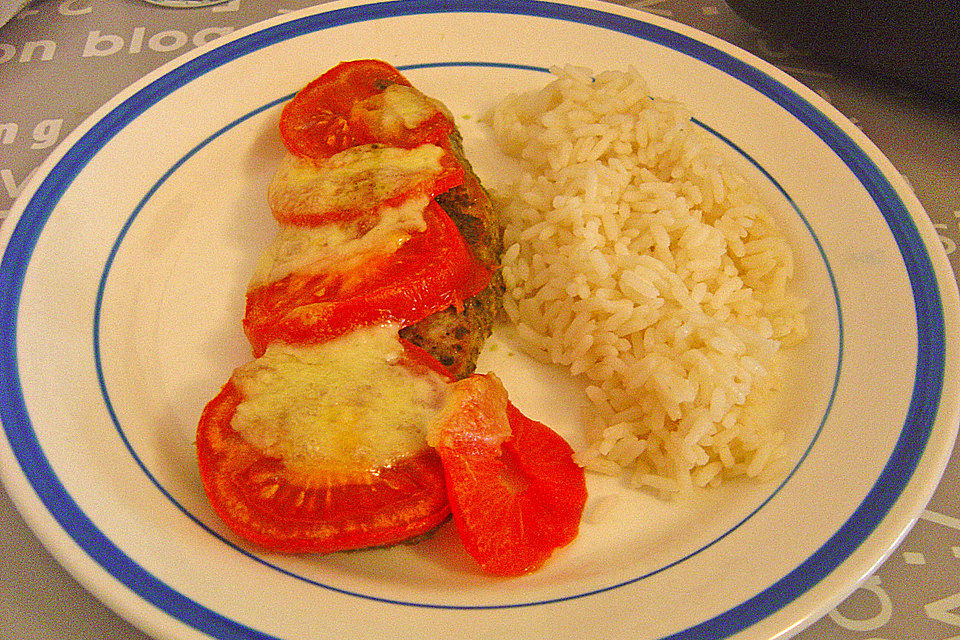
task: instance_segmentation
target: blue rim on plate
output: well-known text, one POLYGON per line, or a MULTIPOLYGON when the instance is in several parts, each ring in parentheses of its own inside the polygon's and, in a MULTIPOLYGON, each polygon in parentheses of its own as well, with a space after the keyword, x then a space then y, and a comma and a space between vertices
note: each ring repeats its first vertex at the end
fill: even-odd
POLYGON ((8 440, 28 482, 65 532, 115 579, 171 616, 217 638, 271 638, 190 600, 144 570, 98 530, 61 485, 37 441, 24 400, 17 367, 16 326, 19 302, 27 267, 46 222, 66 190, 91 158, 134 118, 172 92, 220 65, 287 39, 341 25, 398 16, 457 11, 463 12, 523 14, 600 27, 665 46, 708 64, 756 90, 786 110, 833 150, 860 182, 882 214, 898 246, 912 288, 917 322, 917 363, 909 409, 899 439, 880 476, 851 518, 813 555, 778 582, 721 615, 670 636, 671 640, 727 637, 763 620, 808 591, 848 558, 878 526, 907 485, 925 449, 939 408, 946 356, 944 319, 937 279, 920 234, 902 200, 874 162, 827 116, 775 79, 730 54, 688 36, 636 18, 584 7, 534 0, 486 0, 410 2, 395 0, 381 3, 346 7, 287 21, 241 37, 190 60, 145 86, 107 113, 71 147, 25 205, 0 264, 0 336, 2 388, 0 415, 8 440))

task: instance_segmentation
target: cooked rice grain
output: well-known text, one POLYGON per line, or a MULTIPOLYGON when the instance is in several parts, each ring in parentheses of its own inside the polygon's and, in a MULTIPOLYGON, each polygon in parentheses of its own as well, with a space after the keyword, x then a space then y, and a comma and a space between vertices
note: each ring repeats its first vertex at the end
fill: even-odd
POLYGON ((779 351, 806 336, 804 301, 787 292, 794 272, 794 255, 775 221, 742 177, 728 169, 681 104, 651 96, 636 70, 594 73, 572 66, 552 69, 555 79, 542 90, 508 97, 487 117, 502 151, 521 162, 517 180, 499 191, 507 220, 503 274, 507 287, 505 308, 526 350, 542 361, 564 365, 588 382, 587 394, 596 412, 587 447, 576 455, 580 465, 606 475, 628 472, 631 484, 669 496, 738 476, 761 477, 783 454, 784 433, 770 422, 768 407, 780 384, 779 351))

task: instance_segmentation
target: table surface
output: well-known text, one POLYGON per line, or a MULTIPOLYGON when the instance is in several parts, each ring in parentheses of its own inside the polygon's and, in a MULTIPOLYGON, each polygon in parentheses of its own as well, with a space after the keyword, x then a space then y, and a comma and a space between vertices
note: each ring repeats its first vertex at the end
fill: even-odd
MULTIPOLYGON (((165 9, 134 0, 54 0, 31 3, 0 29, 0 217, 4 216, 31 172, 60 140, 97 108, 141 76, 195 46, 265 18, 316 4, 294 0, 232 1, 202 9, 165 9)), ((909 181, 938 231, 955 273, 960 265, 960 105, 920 95, 897 85, 816 63, 809 55, 770 40, 745 24, 720 0, 642 0, 621 3, 665 16, 720 37, 770 61, 816 91, 864 131, 909 181)), ((795 637, 804 640, 914 640, 919 639, 958 640, 960 630, 960 450, 953 455, 940 486, 917 523, 890 557, 839 607, 795 637)), ((93 598, 54 561, 29 530, 4 491, 0 492, 0 640, 143 640, 147 637, 93 598)))

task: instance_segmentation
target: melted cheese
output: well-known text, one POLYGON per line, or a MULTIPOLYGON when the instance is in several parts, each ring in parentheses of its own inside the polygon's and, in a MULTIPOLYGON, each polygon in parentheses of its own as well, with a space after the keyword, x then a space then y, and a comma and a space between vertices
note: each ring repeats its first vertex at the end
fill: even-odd
POLYGON ((312 275, 332 272, 349 273, 367 261, 390 255, 398 250, 413 234, 427 230, 423 213, 429 202, 426 195, 407 199, 397 207, 382 207, 376 211, 376 222, 368 229, 369 218, 323 224, 315 227, 304 227, 282 224, 273 242, 261 256, 249 285, 251 289, 278 281, 293 273, 312 275))
POLYGON ((231 425, 246 441, 265 454, 283 459, 289 464, 319 465, 329 469, 364 469, 381 467, 426 447, 424 430, 435 418, 444 402, 447 383, 433 371, 413 372, 397 363, 404 351, 398 339, 396 324, 357 330, 330 342, 311 346, 276 343, 270 345, 263 356, 237 369, 233 379, 245 399, 237 408, 231 425))
POLYGON ((407 129, 414 129, 422 123, 432 117, 440 110, 436 101, 432 100, 414 88, 398 84, 394 84, 387 87, 385 91, 381 94, 383 99, 383 118, 385 122, 385 127, 389 128, 391 120, 407 129))
POLYGON ((415 129, 439 113, 452 120, 450 115, 442 104, 413 88, 398 84, 392 84, 382 92, 357 105, 354 115, 363 119, 372 132, 381 134, 385 139, 402 138, 404 131, 415 129))
POLYGON ((364 145, 350 148, 321 161, 286 154, 270 186, 269 199, 271 208, 280 219, 291 216, 321 216, 330 212, 368 210, 390 198, 399 196, 433 180, 444 171, 441 161, 444 151, 436 145, 427 144, 411 149, 404 149, 374 145, 364 145))
POLYGON ((493 373, 471 375, 464 379, 449 384, 445 399, 434 419, 426 428, 426 440, 430 447, 450 446, 448 439, 455 438, 473 440, 485 447, 497 448, 512 435, 507 411, 508 401, 507 392, 499 378, 493 373))

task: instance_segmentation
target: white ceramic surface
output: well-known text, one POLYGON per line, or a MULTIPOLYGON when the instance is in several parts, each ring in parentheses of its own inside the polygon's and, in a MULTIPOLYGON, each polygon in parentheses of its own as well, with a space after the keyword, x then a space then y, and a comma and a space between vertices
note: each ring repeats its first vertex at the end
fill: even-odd
MULTIPOLYGON (((269 21, 160 69, 110 102, 68 138, 37 173, 5 223, 0 306, 3 438, 0 454, 5 487, 43 543, 87 588, 151 635, 164 639, 389 637, 394 638, 770 638, 791 636, 835 605, 886 556, 925 506, 952 448, 958 423, 957 290, 935 231, 904 181, 858 130, 814 95, 777 70, 716 39, 653 16, 604 4, 477 0, 468 2, 336 3, 269 21), (449 526, 421 545, 324 557, 283 558, 251 549, 228 533, 206 503, 196 469, 192 436, 200 410, 249 352, 240 329, 244 286, 260 249, 274 231, 263 198, 281 149, 275 126, 280 106, 297 88, 340 60, 376 56, 399 66, 415 85, 445 102, 460 122, 471 158, 484 181, 495 187, 507 171, 477 118, 510 90, 543 85, 550 65, 569 62, 600 69, 635 65, 659 93, 689 104, 699 124, 771 202, 798 251, 798 288, 811 299, 811 339, 791 356, 790 382, 780 417, 790 434, 791 459, 784 476, 769 484, 736 484, 677 505, 625 490, 611 480, 593 477, 581 536, 538 573, 516 580, 491 579, 472 570, 449 526), (605 516, 591 517, 601 505, 613 506, 605 516)), ((500 373, 519 407, 580 445, 583 401, 576 383, 517 354, 506 330, 494 338, 481 364, 500 373)))

